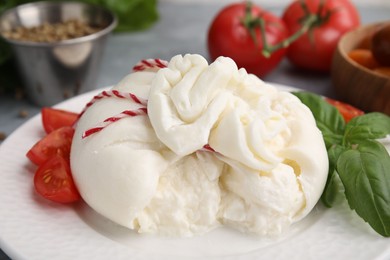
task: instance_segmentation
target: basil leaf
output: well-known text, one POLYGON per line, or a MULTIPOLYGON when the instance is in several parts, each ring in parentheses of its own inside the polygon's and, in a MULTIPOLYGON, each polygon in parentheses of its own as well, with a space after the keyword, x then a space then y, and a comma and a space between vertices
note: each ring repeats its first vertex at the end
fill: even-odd
POLYGON ((385 137, 388 134, 390 134, 390 117, 382 113, 376 112, 372 112, 374 113, 370 113, 357 117, 353 118, 346 126, 344 141, 345 144, 354 144, 358 143, 362 140, 371 139, 377 139, 385 137))
POLYGON ((345 189, 345 193, 350 207, 355 210, 357 214, 361 217, 377 232, 383 236, 390 237, 390 156, 383 146, 378 142, 374 140, 360 141, 356 149, 351 149, 346 151, 341 154, 337 162, 337 170, 345 189))
POLYGON ((325 206, 332 207, 336 200, 340 195, 340 183, 337 176, 339 176, 344 188, 347 200, 351 208, 355 210, 357 214, 370 224, 373 229, 383 236, 390 236, 390 157, 383 145, 373 139, 385 137, 390 131, 390 118, 384 114, 378 113, 372 113, 357 117, 353 119, 346 125, 344 120, 336 108, 329 104, 320 96, 311 93, 303 92, 296 92, 295 94, 304 104, 310 108, 316 120, 317 126, 321 130, 328 150, 329 166, 328 178, 321 199, 325 206))
POLYGON ((337 162, 340 155, 345 149, 342 146, 338 145, 333 145, 329 150, 328 148, 329 168, 328 176, 324 190, 321 196, 321 200, 324 204, 325 206, 329 207, 329 208, 333 206, 335 202, 340 195, 340 183, 338 177, 337 179, 337 174, 338 174, 336 170, 337 166, 337 162))
POLYGON ((333 144, 337 144, 341 143, 343 134, 344 134, 345 122, 343 118, 337 109, 333 106, 329 104, 320 96, 312 93, 306 92, 293 92, 301 101, 303 103, 311 110, 316 121, 317 126, 321 131, 323 135, 328 150, 333 144))
MULTIPOLYGON (((105 1, 100 0, 101 4, 115 13, 118 19, 118 23, 117 27, 115 31, 119 32, 140 30, 149 28, 153 24, 158 20, 159 16, 157 9, 157 0, 103 0, 105 1)), ((90 1, 95 2, 98 0, 87 0, 90 1)))
POLYGON ((76 1, 89 3, 93 4, 100 5, 112 11, 116 16, 118 20, 118 24, 115 30, 116 32, 135 31, 145 29, 149 27, 157 21, 159 17, 157 9, 157 0, 76 0, 76 1))

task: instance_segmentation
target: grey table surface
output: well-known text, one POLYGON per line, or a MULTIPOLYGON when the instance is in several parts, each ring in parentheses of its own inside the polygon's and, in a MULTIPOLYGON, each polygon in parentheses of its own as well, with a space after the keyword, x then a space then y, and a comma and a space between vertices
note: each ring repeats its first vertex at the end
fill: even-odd
MULTIPOLYGON (((96 87, 99 88, 113 85, 129 72, 133 65, 141 59, 150 58, 159 58, 168 60, 173 56, 178 54, 195 53, 208 57, 206 42, 206 34, 211 20, 221 8, 223 4, 188 4, 160 3, 158 7, 161 19, 151 28, 145 31, 129 33, 114 34, 110 39, 104 53, 103 62, 96 87)), ((327 96, 334 97, 329 75, 312 73, 294 68, 288 61, 283 61, 275 71, 263 78, 267 81, 287 85, 303 89, 327 96)), ((8 136, 16 129, 38 113, 41 109, 27 100, 17 100, 12 96, 0 95, 0 131, 8 136), (28 117, 20 117, 21 110, 28 112, 28 117)), ((390 8, 358 6, 363 24, 390 19, 390 8)), ((263 7, 276 14, 281 14, 281 9, 263 7)), ((0 250, 0 259, 10 259, 5 253, 0 250)), ((0 233, 0 243, 8 243, 3 241, 0 233)))

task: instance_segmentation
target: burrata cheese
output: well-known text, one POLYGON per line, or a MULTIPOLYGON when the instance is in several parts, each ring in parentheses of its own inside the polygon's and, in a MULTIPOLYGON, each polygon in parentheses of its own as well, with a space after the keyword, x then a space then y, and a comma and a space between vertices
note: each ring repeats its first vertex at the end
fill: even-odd
POLYGON ((129 74, 112 89, 124 93, 130 93, 147 102, 147 113, 136 116, 125 117, 109 125, 93 135, 82 138, 85 131, 126 110, 136 110, 144 106, 130 99, 104 98, 97 101, 84 112, 77 125, 71 149, 71 165, 73 177, 81 195, 88 205, 107 218, 119 224, 142 233, 153 233, 178 236, 191 236, 205 233, 218 226, 227 225, 240 231, 264 235, 280 234, 293 223, 302 219, 313 209, 323 191, 328 171, 328 160, 324 141, 311 112, 300 100, 290 93, 282 91, 237 67, 233 60, 223 57, 210 64, 201 55, 174 56, 166 68, 145 70, 129 74))

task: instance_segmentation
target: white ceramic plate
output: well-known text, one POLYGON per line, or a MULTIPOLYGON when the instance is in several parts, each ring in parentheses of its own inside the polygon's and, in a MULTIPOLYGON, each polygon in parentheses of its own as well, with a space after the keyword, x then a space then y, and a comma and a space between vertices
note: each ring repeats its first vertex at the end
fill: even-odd
MULTIPOLYGON (((83 202, 72 205, 62 205, 50 202, 35 194, 33 186, 33 176, 34 168, 25 155, 29 148, 44 135, 39 114, 22 126, 6 139, 0 147, 0 247, 13 259, 151 259, 318 259, 390 259, 390 240, 378 235, 342 202, 332 209, 327 209, 319 205, 302 221, 294 225, 283 237, 263 239, 239 233, 227 228, 220 228, 202 236, 191 238, 165 238, 148 235, 140 235, 118 226, 97 214, 83 202)), ((58 105, 58 107, 79 112, 92 96, 101 91, 95 91, 71 99, 58 105)))

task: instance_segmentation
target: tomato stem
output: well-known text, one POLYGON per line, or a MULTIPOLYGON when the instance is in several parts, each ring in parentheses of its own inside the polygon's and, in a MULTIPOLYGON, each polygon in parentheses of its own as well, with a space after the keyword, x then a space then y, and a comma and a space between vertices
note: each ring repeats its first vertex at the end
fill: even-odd
POLYGON ((299 38, 311 29, 312 29, 315 24, 317 23, 320 18, 317 14, 310 14, 306 15, 304 20, 300 29, 290 36, 277 44, 273 45, 270 45, 267 43, 265 31, 266 24, 264 19, 260 18, 259 21, 260 30, 263 43, 263 45, 262 54, 267 58, 271 56, 273 52, 274 52, 280 49, 288 47, 288 46, 299 38))
POLYGON ((252 14, 252 2, 248 1, 247 0, 245 11, 245 15, 241 22, 245 26, 243 27, 247 28, 250 34, 250 35, 256 46, 258 45, 255 29, 258 23, 259 19, 258 17, 254 17, 252 14))
POLYGON ((304 34, 312 31, 315 27, 319 27, 324 23, 328 21, 334 10, 330 10, 324 11, 324 0, 320 0, 320 3, 316 13, 311 13, 309 9, 304 1, 300 1, 302 9, 304 13, 303 17, 300 19, 301 27, 296 32, 277 44, 273 45, 268 44, 266 37, 266 23, 262 16, 254 17, 252 14, 252 4, 249 0, 246 6, 245 15, 241 22, 248 30, 255 44, 258 45, 255 28, 260 28, 261 39, 263 44, 262 53, 268 59, 272 54, 274 52, 280 49, 287 47, 298 39, 304 34))

